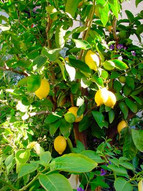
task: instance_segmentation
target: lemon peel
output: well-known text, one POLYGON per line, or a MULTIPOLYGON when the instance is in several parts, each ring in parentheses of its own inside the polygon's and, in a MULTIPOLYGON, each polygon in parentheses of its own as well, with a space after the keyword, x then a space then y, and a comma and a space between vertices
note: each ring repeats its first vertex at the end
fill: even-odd
POLYGON ((50 86, 48 81, 46 80, 48 79, 42 79, 41 82, 40 86, 35 92, 36 96, 40 99, 46 98, 49 93, 50 89, 50 86))
POLYGON ((108 90, 105 88, 101 88, 103 89, 100 89, 96 92, 95 97, 95 101, 97 105, 98 106, 102 105, 103 103, 104 105, 108 98, 108 90))
POLYGON ((128 125, 126 121, 124 120, 123 120, 119 122, 117 126, 117 130, 120 135, 121 130, 124 128, 128 127, 128 125))
POLYGON ((110 91, 108 91, 108 98, 106 102, 105 103, 106 106, 113 108, 116 103, 116 96, 114 95, 115 94, 110 91))
POLYGON ((65 151, 67 144, 66 139, 62 136, 57 136, 54 141, 54 148, 60 155, 65 151))
POLYGON ((89 49, 85 56, 85 63, 88 65, 90 69, 97 71, 98 65, 99 67, 100 61, 98 55, 93 52, 90 50, 89 49))
POLYGON ((81 116, 77 116, 78 107, 70 107, 68 110, 68 112, 73 114, 75 117, 76 118, 74 122, 80 122, 83 118, 83 113, 81 116))

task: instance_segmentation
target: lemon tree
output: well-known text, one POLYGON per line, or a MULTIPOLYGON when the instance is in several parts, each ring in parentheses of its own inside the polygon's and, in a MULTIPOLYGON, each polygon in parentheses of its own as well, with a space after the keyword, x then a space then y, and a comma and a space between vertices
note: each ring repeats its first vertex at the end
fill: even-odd
MULTIPOLYGON (((127 191, 140 189, 143 177, 142 155, 143 149, 142 139, 143 135, 143 122, 142 117, 143 99, 142 94, 143 90, 142 33, 142 11, 135 14, 125 9, 126 19, 120 19, 122 14, 122 1, 116 0, 112 1, 100 0, 31 0, 2 0, 0 4, 0 116, 0 190, 28 190, 32 191, 47 190, 54 191, 69 190, 106 190, 127 191), (136 41, 132 41, 132 36, 136 36, 136 41)), ((143 4, 140 0, 135 0, 136 8, 143 4)))

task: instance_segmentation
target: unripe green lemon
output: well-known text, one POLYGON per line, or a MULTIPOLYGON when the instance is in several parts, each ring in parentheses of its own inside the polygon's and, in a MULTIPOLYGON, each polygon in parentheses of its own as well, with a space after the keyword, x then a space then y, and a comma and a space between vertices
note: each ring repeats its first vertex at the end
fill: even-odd
POLYGON ((64 116, 65 120, 69 123, 71 123, 75 122, 76 118, 74 114, 69 112, 67 112, 64 116))
POLYGON ((126 77, 125 76, 121 76, 120 75, 119 80, 121 83, 125 83, 126 81, 126 77))

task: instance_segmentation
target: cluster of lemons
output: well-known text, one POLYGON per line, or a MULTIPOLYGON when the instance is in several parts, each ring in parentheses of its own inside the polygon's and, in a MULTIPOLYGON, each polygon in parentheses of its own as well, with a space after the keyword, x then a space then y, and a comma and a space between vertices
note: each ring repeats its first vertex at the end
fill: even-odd
MULTIPOLYGON (((94 98, 97 105, 97 106, 101 106, 103 104, 107 106, 112 108, 115 106, 116 102, 116 97, 114 93, 110 91, 106 88, 100 88, 96 93, 94 98)), ((100 61, 99 56, 90 50, 86 52, 85 58, 85 62, 89 67, 91 69, 95 71, 97 71, 100 64, 100 61)), ((79 116, 78 113, 78 107, 72 106, 74 107, 70 107, 67 112, 64 116, 65 120, 69 123, 80 122, 83 118, 83 114, 79 116)), ((42 79, 41 82, 40 87, 35 91, 35 95, 40 99, 46 98, 48 95, 50 91, 50 87, 49 83, 47 79, 42 79)), ((65 137, 61 136, 57 136, 54 141, 54 147, 57 152, 61 155, 65 150, 67 146, 67 143, 65 137)), ((117 130, 120 135, 121 130, 129 125, 123 120, 118 124, 117 129, 117 130)))

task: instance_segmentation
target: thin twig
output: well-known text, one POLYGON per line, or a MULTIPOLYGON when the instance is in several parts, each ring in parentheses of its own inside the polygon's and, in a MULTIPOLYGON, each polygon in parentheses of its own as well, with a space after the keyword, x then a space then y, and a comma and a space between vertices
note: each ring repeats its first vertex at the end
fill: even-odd
POLYGON ((17 74, 28 76, 28 74, 27 73, 23 71, 19 71, 12 68, 6 67, 0 67, 0 70, 6 71, 10 71, 15 73, 19 73, 17 74))

